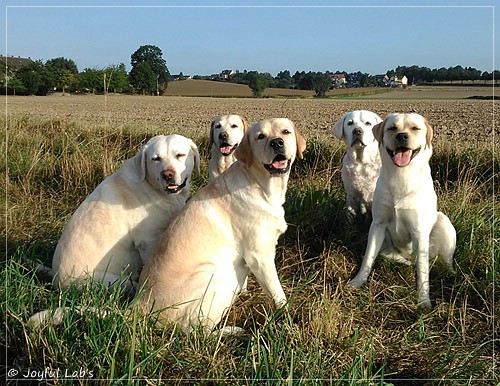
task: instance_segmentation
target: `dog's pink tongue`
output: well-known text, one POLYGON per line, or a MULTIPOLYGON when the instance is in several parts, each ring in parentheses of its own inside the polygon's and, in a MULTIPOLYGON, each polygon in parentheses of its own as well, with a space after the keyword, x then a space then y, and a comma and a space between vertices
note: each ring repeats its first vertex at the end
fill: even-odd
POLYGON ((271 164, 274 169, 286 169, 288 161, 289 160, 281 160, 277 161, 273 161, 272 164, 271 164))
POLYGON ((225 147, 221 147, 220 150, 222 154, 229 154, 231 152, 232 148, 232 146, 223 146, 225 147))
POLYGON ((408 165, 410 163, 412 154, 412 150, 408 149, 403 150, 398 148, 395 152, 394 156, 392 158, 393 162, 399 167, 404 167, 408 165))

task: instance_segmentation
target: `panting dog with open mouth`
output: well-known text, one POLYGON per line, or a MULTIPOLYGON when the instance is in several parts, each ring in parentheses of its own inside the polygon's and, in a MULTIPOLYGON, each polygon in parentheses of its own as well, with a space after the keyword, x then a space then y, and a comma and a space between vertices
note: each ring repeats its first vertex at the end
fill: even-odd
POLYGON ((348 284, 354 287, 360 287, 366 283, 378 254, 403 263, 416 265, 418 307, 430 307, 429 282, 430 261, 439 255, 447 266, 453 271, 453 258, 456 242, 456 232, 448 217, 437 210, 437 197, 434 190, 429 161, 432 154, 432 142, 433 130, 425 118, 415 113, 408 114, 390 114, 380 123, 373 128, 374 135, 378 139, 382 166, 374 194, 372 210, 373 219, 368 236, 368 242, 364 258, 359 272, 348 284))
POLYGON ((141 274, 140 285, 145 290, 137 304, 143 311, 160 310, 160 318, 178 323, 186 331, 198 323, 210 329, 219 323, 245 285, 248 274, 252 273, 278 309, 286 304, 286 297, 278 277, 275 265, 275 249, 278 238, 287 228, 283 207, 291 165, 297 156, 301 158, 306 144, 292 122, 284 118, 262 120, 249 128, 235 153, 237 161, 227 170, 194 195, 181 212, 172 222, 152 253, 141 274))
POLYGON ((56 247, 52 264, 52 271, 59 286, 66 287, 90 277, 93 281, 100 282, 107 286, 117 283, 124 272, 129 274, 131 280, 125 284, 128 290, 132 291, 139 277, 139 272, 147 258, 150 249, 166 228, 172 217, 181 210, 190 194, 190 180, 193 170, 199 172, 199 150, 192 140, 181 135, 155 136, 148 141, 135 156, 125 161, 122 167, 115 173, 108 177, 83 201, 69 220, 56 247))
POLYGON ((247 121, 241 115, 223 115, 215 118, 211 124, 210 135, 211 158, 209 164, 209 182, 222 173, 236 160, 234 153, 236 149, 243 139, 244 134, 248 127, 247 121))

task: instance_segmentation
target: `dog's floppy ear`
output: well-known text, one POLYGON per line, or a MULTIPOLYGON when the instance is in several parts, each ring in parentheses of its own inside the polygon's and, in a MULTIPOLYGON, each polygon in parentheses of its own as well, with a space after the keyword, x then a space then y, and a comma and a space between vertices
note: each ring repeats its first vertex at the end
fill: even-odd
POLYGON ((334 135, 340 139, 342 139, 344 135, 343 134, 343 129, 345 120, 347 116, 347 114, 345 114, 342 118, 337 121, 332 128, 332 131, 334 135))
POLYGON ((243 116, 239 115, 239 117, 241 120, 243 124, 243 131, 246 133, 249 127, 249 125, 245 118, 243 116))
POLYGON ((140 182, 145 180, 146 174, 146 160, 148 143, 146 143, 139 151, 135 156, 128 160, 130 166, 130 170, 132 174, 132 179, 136 182, 140 182))
POLYGON ((303 159, 303 154, 306 149, 306 141, 296 128, 295 124, 291 121, 290 121, 294 129, 295 136, 296 138, 297 150, 297 154, 298 158, 303 159))
POLYGON ((190 148, 194 156, 194 170, 196 171, 197 175, 200 175, 200 157, 199 153, 198 148, 195 143, 191 140, 190 148))
POLYGON ((238 161, 243 163, 249 166, 253 163, 253 155, 251 145, 250 134, 251 130, 246 130, 245 134, 241 142, 236 149, 234 153, 235 156, 238 161))
POLYGON ((215 118, 212 122, 210 126, 210 142, 209 147, 211 148, 214 143, 214 126, 217 118, 215 118))
POLYGON ((375 138, 381 145, 383 143, 383 139, 384 127, 386 123, 386 119, 385 119, 374 126, 372 127, 372 131, 375 138))
POLYGON ((426 126, 427 130, 426 135, 426 144, 430 149, 431 145, 433 136, 433 129, 431 125, 429 123, 426 118, 424 118, 424 122, 426 126))

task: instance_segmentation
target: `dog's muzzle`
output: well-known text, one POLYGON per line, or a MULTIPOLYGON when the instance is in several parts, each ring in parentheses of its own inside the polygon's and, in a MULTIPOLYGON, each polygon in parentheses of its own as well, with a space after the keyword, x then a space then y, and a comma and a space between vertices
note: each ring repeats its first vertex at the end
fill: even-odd
POLYGON ((170 194, 174 194, 180 192, 185 186, 186 188, 187 181, 187 177, 182 184, 178 185, 174 183, 171 183, 166 186, 164 190, 166 192, 170 194))

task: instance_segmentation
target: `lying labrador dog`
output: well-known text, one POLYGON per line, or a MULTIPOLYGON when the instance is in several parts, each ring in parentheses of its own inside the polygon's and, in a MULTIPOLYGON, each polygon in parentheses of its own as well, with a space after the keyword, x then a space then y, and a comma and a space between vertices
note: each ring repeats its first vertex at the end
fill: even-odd
POLYGON ((368 242, 364 258, 359 272, 348 284, 353 287, 360 287, 365 284, 374 264, 375 259, 379 252, 386 257, 409 264, 415 259, 417 279, 418 307, 431 307, 429 292, 429 260, 439 255, 448 267, 453 270, 453 258, 456 242, 456 232, 448 217, 437 210, 437 199, 433 186, 429 162, 432 152, 431 142, 433 130, 425 118, 415 113, 408 114, 390 114, 379 124, 374 127, 373 132, 379 144, 382 166, 374 195, 372 212, 373 218, 368 237, 368 242))
POLYGON ((180 211, 189 196, 191 175, 195 169, 199 172, 199 156, 197 147, 190 139, 176 134, 167 136, 161 135, 151 138, 133 158, 126 160, 118 171, 105 179, 81 204, 69 220, 57 245, 53 258, 52 267, 56 280, 60 287, 66 287, 72 283, 77 283, 88 277, 107 286, 116 283, 124 273, 130 276, 131 282, 125 284, 130 292, 134 283, 138 280, 139 272, 146 260, 150 249, 166 228, 172 217, 180 211))
POLYGON ((224 115, 215 118, 211 125, 210 136, 211 158, 209 164, 209 182, 226 170, 236 160, 234 152, 242 140, 246 130, 248 129, 248 123, 244 118, 238 115, 224 115))
POLYGON ((347 151, 342 161, 342 179, 346 196, 346 216, 348 224, 353 224, 356 218, 360 215, 365 216, 371 213, 371 207, 373 199, 373 194, 380 170, 381 164, 379 153, 378 144, 372 132, 372 128, 383 120, 378 115, 370 111, 364 110, 357 110, 346 113, 340 120, 336 122, 332 128, 333 134, 344 141, 347 146, 347 151))
POLYGON ((250 127, 235 153, 237 160, 228 170, 210 183, 195 195, 172 222, 154 249, 141 274, 139 286, 145 290, 137 303, 144 313, 154 310, 161 310, 160 319, 177 322, 185 331, 198 324, 210 329, 219 323, 224 313, 231 307, 251 271, 278 309, 286 304, 286 297, 278 277, 275 265, 275 247, 279 236, 287 229, 283 206, 291 166, 297 156, 301 158, 307 144, 289 119, 281 118, 262 120, 250 127))

